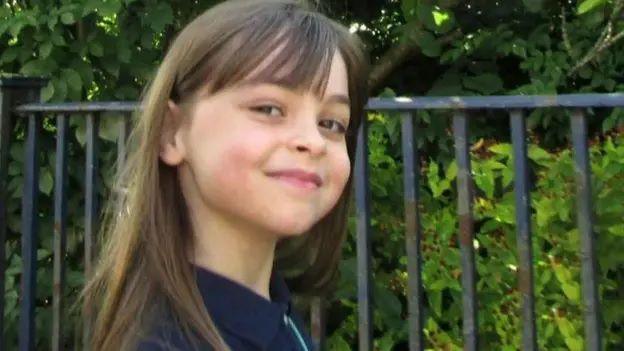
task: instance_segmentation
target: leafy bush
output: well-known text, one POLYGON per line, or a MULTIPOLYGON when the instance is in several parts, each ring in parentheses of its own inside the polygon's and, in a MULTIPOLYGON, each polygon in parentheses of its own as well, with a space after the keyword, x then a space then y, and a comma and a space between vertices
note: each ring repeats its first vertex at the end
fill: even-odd
MULTIPOLYGON (((532 172, 532 218, 536 311, 539 348, 551 350, 583 350, 583 317, 580 283, 580 241, 576 226, 574 168, 573 155, 568 147, 557 152, 549 152, 533 144, 528 151, 532 172)), ((481 347, 488 350, 516 350, 521 348, 521 298, 517 288, 518 261, 517 257, 513 185, 514 175, 511 144, 476 140, 472 152, 472 167, 476 188, 475 209, 475 236, 476 261, 479 280, 477 285, 481 347)), ((396 129, 388 129, 396 119, 385 115, 371 115, 370 162, 373 220, 374 313, 376 345, 380 350, 405 349, 407 337, 407 315, 406 294, 407 276, 404 231, 402 181, 402 166, 398 158, 389 156, 399 147, 396 143, 396 129)), ((457 238, 456 196, 455 183, 457 168, 455 161, 443 163, 426 155, 422 158, 421 203, 423 269, 426 339, 430 349, 462 350, 461 312, 461 265, 457 238)), ((620 186, 624 180, 624 135, 612 135, 594 143, 590 149, 596 225, 600 291, 605 328, 606 349, 618 349, 623 346, 624 310, 624 294, 621 283, 624 279, 624 259, 620 254, 624 248, 624 227, 620 216, 624 211, 624 189, 620 186)), ((350 242, 341 266, 342 280, 329 322, 332 333, 329 342, 331 350, 349 350, 357 343, 355 232, 352 224, 350 242)))

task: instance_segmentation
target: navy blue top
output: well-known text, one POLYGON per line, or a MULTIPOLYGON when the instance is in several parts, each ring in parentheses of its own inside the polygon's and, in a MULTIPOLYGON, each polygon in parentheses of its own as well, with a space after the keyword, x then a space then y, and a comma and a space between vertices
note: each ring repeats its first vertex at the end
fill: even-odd
MULTIPOLYGON (((314 350, 311 339, 304 327, 301 319, 292 307, 290 294, 287 286, 282 276, 274 270, 270 282, 270 301, 248 288, 215 272, 196 266, 197 284, 207 309, 225 341, 233 351, 261 350, 290 351, 310 351, 314 350)), ((185 336, 178 328, 170 327, 157 327, 152 336, 139 342, 138 351, 195 350, 185 336)), ((210 350, 210 345, 200 345, 199 350, 210 350)))

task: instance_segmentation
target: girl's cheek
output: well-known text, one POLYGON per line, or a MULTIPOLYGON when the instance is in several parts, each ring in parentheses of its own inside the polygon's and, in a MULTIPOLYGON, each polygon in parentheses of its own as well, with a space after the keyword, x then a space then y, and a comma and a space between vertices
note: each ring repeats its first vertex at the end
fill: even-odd
POLYGON ((217 166, 219 169, 215 170, 225 180, 230 179, 237 182, 242 186, 246 186, 247 178, 251 175, 250 172, 261 167, 263 158, 263 151, 269 147, 267 144, 267 137, 259 133, 250 132, 233 135, 227 146, 222 149, 221 154, 217 156, 219 160, 217 166))
POLYGON ((351 171, 350 166, 350 161, 348 155, 345 150, 344 152, 339 152, 340 157, 336 157, 334 164, 332 166, 333 174, 332 174, 334 182, 342 188, 345 186, 351 171))

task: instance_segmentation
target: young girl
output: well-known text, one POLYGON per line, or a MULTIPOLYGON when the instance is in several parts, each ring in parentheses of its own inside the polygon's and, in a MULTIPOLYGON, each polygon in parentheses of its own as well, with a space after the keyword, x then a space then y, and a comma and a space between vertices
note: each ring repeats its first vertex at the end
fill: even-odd
POLYGON ((357 133, 366 99, 367 64, 359 42, 343 27, 295 0, 229 0, 207 11, 186 26, 172 44, 142 102, 142 111, 132 139, 134 149, 120 182, 119 201, 115 201, 105 226, 107 236, 95 275, 88 284, 85 296, 86 311, 95 311, 92 339, 92 350, 312 350, 312 344, 299 316, 291 308, 288 286, 299 294, 315 295, 326 291, 335 280, 345 229, 357 133))

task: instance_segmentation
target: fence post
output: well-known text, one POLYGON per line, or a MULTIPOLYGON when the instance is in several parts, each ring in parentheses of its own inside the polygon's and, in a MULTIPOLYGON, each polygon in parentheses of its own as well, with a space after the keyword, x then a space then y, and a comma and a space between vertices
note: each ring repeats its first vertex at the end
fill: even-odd
POLYGON ((4 311, 5 269, 5 260, 6 256, 5 249, 7 226, 7 186, 9 154, 10 143, 13 130, 13 108, 21 104, 39 101, 41 88, 47 84, 47 80, 40 78, 30 78, 15 76, 0 76, 0 349, 5 349, 5 340, 3 336, 4 325, 3 321, 4 311))

